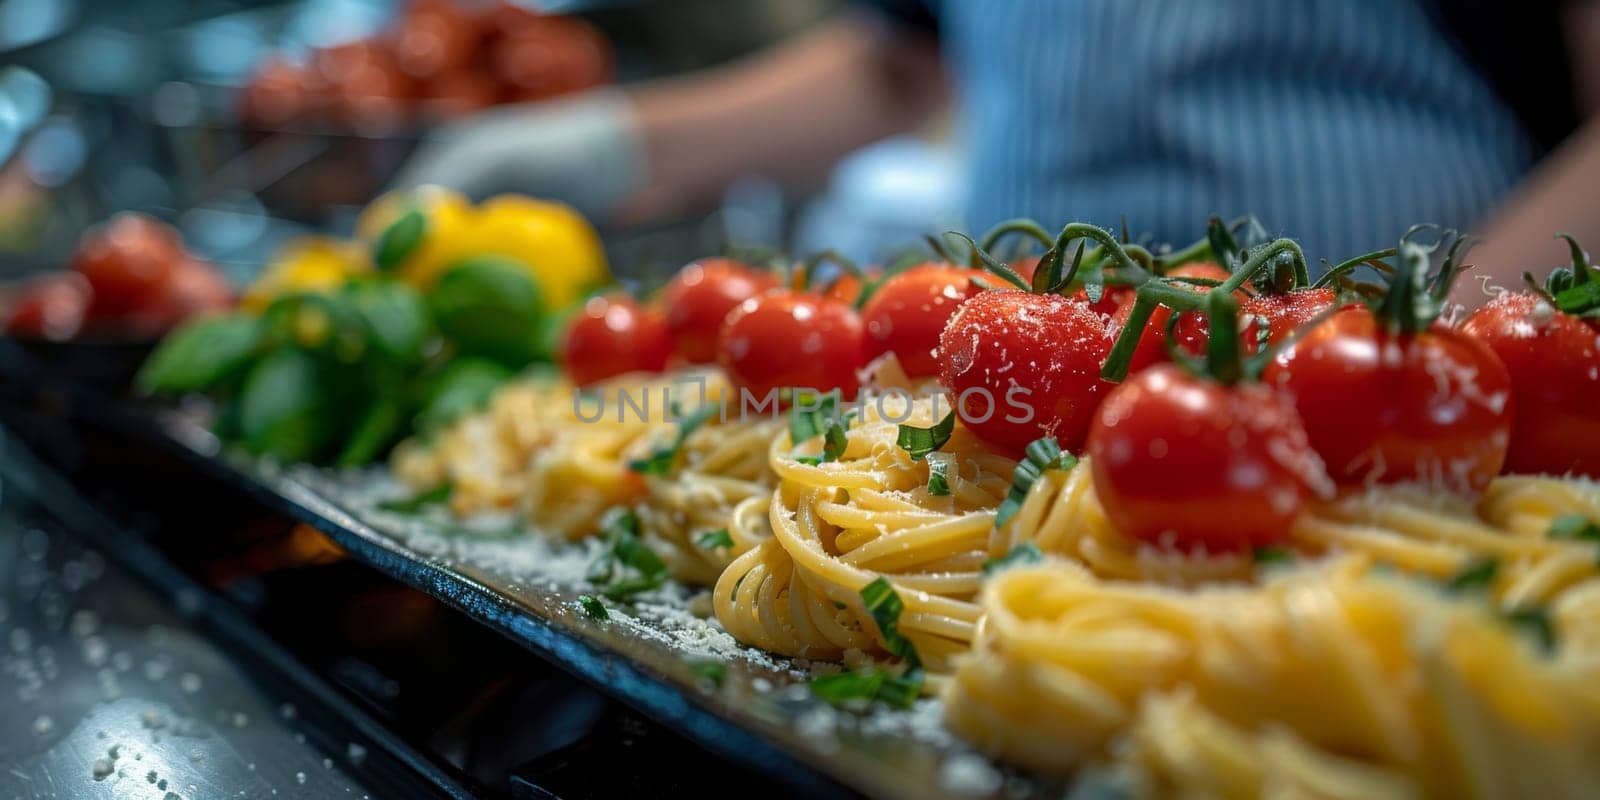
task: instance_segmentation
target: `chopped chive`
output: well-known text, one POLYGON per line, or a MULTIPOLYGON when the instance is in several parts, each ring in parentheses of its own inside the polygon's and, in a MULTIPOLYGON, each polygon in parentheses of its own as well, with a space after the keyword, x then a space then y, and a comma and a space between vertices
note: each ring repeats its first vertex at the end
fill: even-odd
POLYGON ((1014 470, 1012 485, 1006 498, 996 510, 995 527, 1003 527, 1020 510, 1033 486, 1047 470, 1069 470, 1077 464, 1077 457, 1062 451, 1054 437, 1044 437, 1029 444, 1025 450, 1025 457, 1014 470))
POLYGON ((1579 512, 1557 516, 1550 524, 1546 532, 1547 537, 1552 539, 1571 540, 1600 541, 1600 525, 1579 512))
POLYGON ((1258 547, 1253 550, 1253 560, 1256 565, 1272 565, 1289 564, 1295 561, 1294 553, 1290 549, 1279 547, 1258 547))
POLYGON ((1033 542, 1025 542, 1013 548, 1003 556, 985 561, 982 565, 982 571, 986 574, 994 574, 1015 566, 1040 563, 1044 557, 1042 552, 1033 542))
POLYGON ((602 595, 612 600, 626 600, 637 594, 657 589, 667 580, 667 567, 659 556, 644 543, 640 533, 638 518, 630 508, 616 507, 607 512, 601 523, 601 534, 608 547, 590 567, 587 576, 590 581, 598 586, 602 595))
POLYGON ((381 502, 377 505, 378 509, 394 513, 415 514, 427 506, 445 503, 451 498, 454 486, 453 482, 447 481, 439 485, 408 498, 397 499, 381 502))
POLYGON ((1504 620, 1518 629, 1531 633, 1545 654, 1554 652, 1557 642, 1556 631, 1546 608, 1535 606, 1504 611, 1501 615, 1504 620))
POLYGON ((587 616, 593 619, 600 620, 605 620, 609 618, 609 613, 601 601, 594 596, 585 594, 578 597, 578 603, 587 616))
MULTIPOLYGON (((688 438, 696 430, 701 427, 720 411, 719 406, 709 403, 701 406, 690 416, 680 420, 672 442, 665 446, 659 447, 643 458, 629 461, 629 469, 637 473, 661 476, 669 474, 688 438)), ((679 416, 678 407, 674 404, 672 408, 673 417, 679 416)))
POLYGON ((952 436, 956 417, 955 412, 951 411, 941 420, 930 428, 923 428, 907 424, 900 424, 898 428, 897 443, 900 448, 907 452, 914 461, 920 461, 926 458, 928 454, 938 450, 944 446, 952 436))
POLYGON ((690 661, 690 667, 699 682, 706 684, 713 688, 719 688, 725 683, 727 672, 726 667, 721 661, 707 660, 690 661))
POLYGON ((878 666, 870 666, 858 670, 819 676, 811 681, 810 686, 813 695, 835 706, 845 706, 870 703, 876 701, 897 709, 909 708, 921 692, 924 676, 921 670, 913 667, 898 675, 878 666))
POLYGON ((712 550, 732 547, 734 543, 727 528, 704 532, 698 535, 695 539, 696 547, 707 550, 712 550))
POLYGON ((950 460, 943 458, 928 458, 929 476, 927 484, 927 492, 933 496, 949 496, 951 492, 948 476, 948 471, 951 465, 950 460))
POLYGON ((1498 572, 1498 561, 1492 558, 1484 558, 1471 561, 1445 582, 1446 590, 1453 593, 1479 590, 1489 587, 1493 582, 1498 572))

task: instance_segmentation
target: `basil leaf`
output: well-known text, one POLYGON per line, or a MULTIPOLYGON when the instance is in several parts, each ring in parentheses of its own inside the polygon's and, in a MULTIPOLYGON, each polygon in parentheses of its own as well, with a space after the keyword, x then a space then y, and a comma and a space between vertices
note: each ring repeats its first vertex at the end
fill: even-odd
POLYGON ((1063 452, 1054 437, 1044 437, 1029 444, 1025 450, 1025 455, 1014 470, 1012 485, 1006 498, 997 509, 995 523, 996 528, 1003 527, 1021 509, 1033 485, 1047 470, 1071 470, 1077 463, 1077 458, 1071 454, 1063 452))
MULTIPOLYGON (((628 465, 630 470, 642 474, 664 476, 669 474, 689 436, 719 413, 720 409, 718 405, 708 403, 701 406, 689 417, 680 419, 673 441, 667 445, 656 449, 644 458, 631 460, 628 465)), ((681 416, 677 405, 673 404, 672 413, 675 418, 681 416)))
POLYGON ((879 577, 861 590, 860 595, 867 609, 877 626, 884 641, 885 649, 914 666, 920 666, 920 659, 913 644, 898 632, 898 621, 905 605, 887 578, 879 577))
POLYGON ((1600 525, 1583 514, 1579 513, 1560 515, 1551 522, 1546 532, 1546 536, 1551 539, 1568 540, 1600 541, 1600 525))
POLYGON ((1011 567, 1038 563, 1042 561, 1044 556, 1042 552, 1033 542, 1025 542, 1015 547, 1003 556, 985 561, 982 565, 982 571, 986 574, 995 574, 1011 567))
POLYGON ((711 550, 726 548, 730 548, 735 544, 727 528, 700 533, 695 539, 696 546, 702 549, 711 550))
POLYGON ((593 619, 600 620, 605 620, 609 618, 609 613, 601 601, 594 596, 585 594, 586 595, 580 595, 577 599, 580 606, 587 616, 593 619))
POLYGON ((956 417, 956 412, 952 411, 932 427, 925 428, 904 424, 898 425, 897 443, 899 447, 909 454, 913 461, 922 461, 930 453, 938 450, 946 444, 952 436, 956 417))
POLYGON ((452 495, 454 486, 452 482, 446 482, 407 498, 384 501, 377 504, 378 509, 394 513, 415 514, 425 507, 448 502, 452 495))
POLYGON ((264 337, 258 319, 243 314, 231 313, 196 319, 185 323, 168 335, 142 365, 135 380, 138 391, 147 394, 171 394, 211 389, 243 371, 264 337))
POLYGON ((402 433, 406 423, 406 408, 392 399, 380 397, 371 404, 356 421, 352 433, 333 463, 340 467, 358 467, 371 463, 402 433))
POLYGON ((948 473, 951 463, 947 458, 928 458, 929 476, 927 484, 928 493, 933 496, 949 496, 951 492, 949 482, 948 473))
POLYGON ((416 208, 411 208, 391 223, 380 235, 375 247, 374 260, 379 269, 386 272, 394 269, 407 259, 422 242, 428 226, 426 217, 416 208))
POLYGON ((1491 586, 1498 572, 1498 561, 1492 558, 1482 558, 1471 561, 1445 582, 1445 590, 1454 593, 1480 590, 1491 586))

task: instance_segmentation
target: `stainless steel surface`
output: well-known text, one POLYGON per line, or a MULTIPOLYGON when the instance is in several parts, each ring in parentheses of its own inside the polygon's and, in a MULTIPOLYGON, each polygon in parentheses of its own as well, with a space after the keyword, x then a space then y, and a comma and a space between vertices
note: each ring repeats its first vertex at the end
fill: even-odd
POLYGON ((369 795, 348 773, 365 759, 367 748, 358 744, 327 754, 309 744, 295 708, 265 695, 230 658, 115 564, 39 512, 13 482, 0 486, 0 709, 0 798, 349 798, 369 795))

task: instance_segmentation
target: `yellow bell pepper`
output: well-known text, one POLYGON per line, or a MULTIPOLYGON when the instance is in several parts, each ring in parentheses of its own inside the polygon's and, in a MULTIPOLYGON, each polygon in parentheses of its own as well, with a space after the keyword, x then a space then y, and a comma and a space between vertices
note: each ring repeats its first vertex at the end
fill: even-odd
POLYGON ((472 253, 461 248, 466 241, 465 233, 476 213, 468 199, 456 191, 438 186, 423 186, 414 190, 390 192, 373 201, 357 218, 356 236, 370 247, 375 248, 383 232, 408 209, 415 208, 423 214, 426 224, 421 241, 398 267, 398 276, 418 289, 427 290, 445 270, 472 253))
POLYGON ((429 291, 443 273, 470 258, 488 255, 502 256, 522 264, 539 285, 547 311, 568 308, 593 289, 611 282, 610 274, 598 234, 583 216, 564 204, 514 195, 500 195, 473 208, 461 194, 441 187, 429 186, 403 193, 390 193, 376 200, 362 214, 357 223, 357 236, 374 249, 386 228, 411 208, 421 212, 426 223, 420 243, 396 266, 398 276, 420 290, 429 291))
POLYGON ((343 285, 352 277, 371 272, 372 268, 365 249, 357 244, 326 236, 305 236, 291 241, 280 250, 242 296, 241 305, 245 310, 260 313, 277 298, 290 292, 309 291, 328 291, 343 285))

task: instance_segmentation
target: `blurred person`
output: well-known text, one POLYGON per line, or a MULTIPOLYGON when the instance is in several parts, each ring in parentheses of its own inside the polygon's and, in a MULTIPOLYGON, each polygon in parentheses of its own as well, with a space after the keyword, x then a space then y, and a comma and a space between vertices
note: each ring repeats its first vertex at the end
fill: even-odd
MULTIPOLYGON (((1386 246, 1416 221, 1478 230, 1485 240, 1472 259, 1489 283, 1512 285, 1522 269, 1561 261, 1565 247, 1550 236, 1557 229, 1600 243, 1600 127, 1583 120, 1600 102, 1600 3, 1511 3, 1504 0, 884 0, 854 3, 830 22, 736 62, 691 76, 598 92, 556 104, 503 109, 439 132, 412 160, 399 181, 446 183, 478 195, 517 190, 565 198, 591 214, 634 220, 709 204, 730 181, 747 174, 812 182, 842 155, 863 144, 922 125, 954 96, 964 165, 966 222, 974 230, 1016 216, 1113 224, 1122 217, 1162 241, 1188 241, 1210 214, 1255 214, 1273 231, 1300 238, 1310 256, 1333 259, 1386 246)), ((1481 303, 1483 280, 1458 283, 1457 299, 1481 303)))

